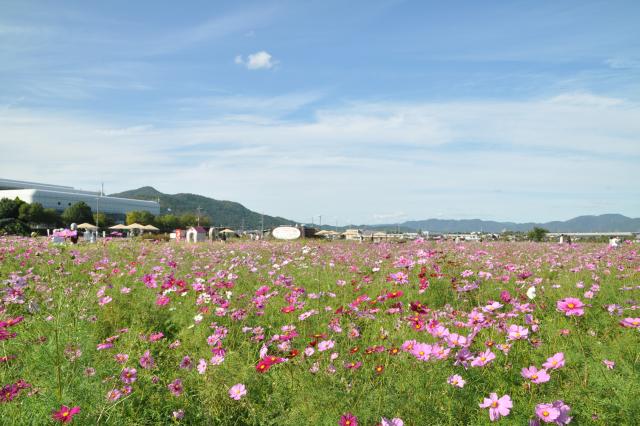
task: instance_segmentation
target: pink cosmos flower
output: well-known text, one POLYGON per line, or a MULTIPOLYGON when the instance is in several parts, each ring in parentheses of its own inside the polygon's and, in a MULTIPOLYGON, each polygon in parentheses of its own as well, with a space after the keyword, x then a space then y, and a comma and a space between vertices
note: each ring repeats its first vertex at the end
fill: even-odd
POLYGON ((232 399, 236 400, 240 400, 243 396, 247 394, 247 392, 246 388, 244 384, 238 383, 230 388, 229 393, 229 395, 232 399))
POLYGON ((389 419, 382 417, 381 420, 380 426, 404 426, 404 423, 402 419, 398 418, 389 419))
POLYGON ((117 363, 122 364, 126 363, 128 360, 130 355, 122 353, 117 353, 119 354, 114 355, 114 358, 117 363))
POLYGON ((560 415, 560 411, 551 404, 538 404, 535 409, 535 413, 539 419, 546 423, 556 422, 555 421, 560 415))
POLYGON ((149 350, 147 350, 139 360, 141 366, 146 369, 150 369, 154 367, 155 365, 154 359, 151 355, 149 350))
POLYGON ((526 339, 528 336, 529 331, 528 328, 517 325, 513 325, 509 326, 507 339, 509 340, 513 340, 526 339))
POLYGON ((569 415, 571 408, 561 400, 557 400, 550 404, 547 403, 537 404, 535 409, 536 419, 530 421, 530 425, 540 425, 540 420, 545 423, 554 423, 557 425, 566 425, 570 423, 572 419, 569 415))
POLYGON ((615 365, 615 362, 610 360, 605 359, 604 361, 603 359, 603 363, 607 368, 608 369, 614 369, 615 365))
POLYGON ((112 390, 108 392, 106 397, 108 401, 114 402, 118 400, 122 395, 122 393, 120 390, 116 389, 112 389, 112 390))
POLYGON ((167 385, 168 388, 173 395, 177 397, 181 395, 182 394, 184 390, 181 379, 175 379, 174 381, 167 385))
POLYGON ((626 328, 640 328, 640 317, 638 318, 626 318, 621 321, 620 320, 620 325, 626 328))
POLYGON ((205 374, 207 367, 207 363, 205 359, 199 359, 198 365, 197 366, 197 370, 199 374, 205 374))
POLYGON ((137 370, 134 368, 124 368, 120 376, 122 382, 126 384, 130 384, 136 381, 137 377, 137 370))
POLYGON ((482 408, 489 408, 490 421, 496 421, 502 416, 507 416, 513 406, 513 404, 509 395, 505 395, 500 398, 499 399, 496 393, 491 393, 489 398, 484 398, 484 402, 478 405, 482 408))
POLYGON ((342 415, 339 421, 339 425, 342 426, 357 426, 358 424, 357 417, 350 413, 344 413, 346 414, 342 415))
POLYGON ((168 296, 164 295, 159 295, 156 300, 156 302, 155 302, 157 306, 162 306, 166 305, 170 302, 170 298, 168 296))
POLYGON ((191 369, 192 367, 192 363, 190 358, 187 354, 186 356, 184 356, 180 363, 179 367, 182 369, 191 369))
POLYGON ((584 305, 582 301, 577 298, 570 297, 563 299, 557 301, 557 309, 562 312, 567 316, 580 316, 584 315, 584 305))
POLYGON ((335 346, 335 342, 331 340, 325 340, 327 341, 322 341, 318 343, 318 351, 322 352, 333 348, 335 346))
POLYGON ((424 361, 429 361, 432 355, 432 346, 428 344, 422 343, 416 343, 413 347, 411 354, 419 360, 424 361))
POLYGON ((555 354, 551 357, 547 359, 545 363, 541 365, 546 369, 558 369, 565 366, 565 362, 564 353, 560 352, 555 354))
POLYGON ((72 408, 68 407, 69 406, 62 405, 60 409, 52 414, 52 418, 57 421, 64 423, 70 423, 73 417, 80 412, 80 407, 76 406, 72 408))
POLYGON ((521 369, 522 376, 528 379, 533 383, 538 384, 547 382, 551 379, 549 375, 545 369, 539 370, 534 366, 529 366, 531 367, 521 369))
POLYGON ((466 382, 461 376, 456 374, 457 375, 453 375, 448 378, 447 382, 452 385, 461 388, 463 388, 466 382))
POLYGON ((486 351, 479 354, 471 361, 471 366, 478 367, 482 367, 486 365, 492 361, 496 358, 495 354, 488 349, 486 351))

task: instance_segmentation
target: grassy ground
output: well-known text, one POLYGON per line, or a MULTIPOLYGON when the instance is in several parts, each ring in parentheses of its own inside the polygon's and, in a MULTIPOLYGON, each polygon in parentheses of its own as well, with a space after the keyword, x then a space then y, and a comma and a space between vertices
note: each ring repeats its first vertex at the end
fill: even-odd
POLYGON ((41 239, 0 238, 0 278, 3 298, 0 321, 23 316, 24 321, 4 328, 17 336, 1 340, 0 356, 10 358, 0 365, 0 387, 22 380, 31 385, 7 401, 0 400, 0 424, 52 424, 51 413, 62 405, 81 407, 72 422, 78 424, 148 425, 177 423, 215 425, 335 425, 346 412, 357 416, 358 424, 375 425, 383 418, 401 418, 406 425, 489 424, 489 411, 478 406, 492 392, 511 395, 513 409, 498 421, 504 424, 525 424, 535 416, 535 405, 562 400, 571 407, 572 424, 633 425, 640 419, 640 329, 620 326, 622 318, 639 318, 640 259, 637 244, 610 250, 603 244, 461 243, 360 244, 311 242, 277 243, 266 242, 188 245, 125 241, 76 246, 54 246, 41 239), (497 358, 485 367, 454 365, 460 346, 453 346, 446 358, 421 361, 405 350, 394 356, 389 349, 401 347, 407 340, 450 346, 426 327, 436 319, 449 332, 469 337, 468 350, 474 355, 489 348, 497 358), (541 364, 558 352, 564 353, 567 365, 551 372, 548 383, 532 384, 520 374, 522 368, 541 364), (227 330, 219 345, 225 352, 223 363, 213 366, 207 337, 215 334, 212 323, 227 330), (556 308, 557 300, 575 296, 586 304, 583 316, 567 316, 556 308), (263 344, 271 356, 290 358, 262 374, 255 371, 263 344), (506 329, 514 323, 528 328, 528 338, 508 342, 506 329), (124 367, 137 368, 137 377, 128 394, 120 375, 124 367), (248 393, 239 400, 230 399, 229 388, 238 383, 244 384, 248 393), (282 326, 295 326, 297 336, 284 345, 282 337, 282 326), (179 397, 172 394, 167 385, 180 378, 185 389, 179 397), (138 360, 148 349, 156 364, 145 370, 138 360), (462 389, 446 383, 453 373, 467 381, 462 389), (429 311, 418 315, 409 308, 411 302, 420 301, 429 311), (409 283, 399 284, 390 276, 406 271, 409 283), (256 290, 268 285, 268 300, 257 300, 256 290), (482 311, 493 300, 504 305, 492 313, 482 311), (319 352, 320 341, 334 341, 333 349, 319 352), (396 290, 404 292, 399 298, 376 298, 396 290), (106 397, 114 389, 126 391, 117 400, 106 397), (157 287, 149 288, 142 279, 152 274, 157 287), (184 357, 189 356, 194 368, 179 368, 184 357), (195 367, 201 358, 208 364, 203 375, 195 367), (96 349, 115 335, 111 349, 96 349), (125 353, 129 360, 120 365, 113 357, 125 353), (484 319, 472 324, 473 312, 483 313, 484 319), (530 300, 524 293, 536 286, 536 297, 530 300), (510 292, 511 302, 500 301, 503 290, 510 292), (429 287, 420 293, 420 278, 429 282, 429 287), (314 310, 318 312, 301 321, 300 314, 314 310), (149 341, 150 334, 164 333, 158 341, 149 341), (414 329, 415 318, 425 323, 421 330, 414 329), (358 369, 344 368, 351 363, 363 362, 358 369), (616 362, 613 369, 606 368, 604 359, 616 362), (510 342, 508 354, 497 347, 510 342), (367 353, 374 346, 384 347, 384 351, 367 353), (309 357, 303 352, 311 346, 315 352, 309 357), (591 299, 584 293, 595 289, 591 299), (173 414, 184 411, 181 420, 173 414), (289 305, 294 312, 282 312, 289 305))

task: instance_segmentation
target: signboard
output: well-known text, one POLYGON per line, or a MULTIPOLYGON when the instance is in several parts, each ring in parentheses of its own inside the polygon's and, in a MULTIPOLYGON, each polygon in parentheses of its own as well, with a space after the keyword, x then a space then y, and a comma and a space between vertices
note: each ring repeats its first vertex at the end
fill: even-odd
POLYGON ((297 228, 289 226, 282 226, 275 228, 272 232, 273 237, 277 239, 284 240, 293 240, 299 238, 301 234, 300 230, 297 228))

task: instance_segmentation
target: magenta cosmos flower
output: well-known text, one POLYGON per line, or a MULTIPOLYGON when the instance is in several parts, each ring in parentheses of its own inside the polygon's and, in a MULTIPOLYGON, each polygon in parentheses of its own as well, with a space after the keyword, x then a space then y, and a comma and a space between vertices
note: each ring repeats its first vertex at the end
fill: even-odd
POLYGON ((62 405, 60 409, 52 414, 52 418, 57 421, 64 423, 70 423, 73 417, 80 412, 80 407, 76 406, 72 408, 68 407, 69 406, 62 405))
POLYGON ((557 301, 557 309, 562 312, 567 316, 580 316, 584 315, 584 305, 582 301, 577 298, 570 297, 557 301))
POLYGON ((564 353, 560 352, 555 354, 551 357, 546 360, 546 361, 542 366, 546 369, 558 369, 565 366, 565 362, 564 353))
POLYGON ((513 406, 512 401, 509 395, 505 395, 499 398, 496 393, 491 393, 489 398, 484 398, 484 402, 478 405, 482 408, 489 408, 490 421, 496 421, 502 416, 507 416, 513 406))
POLYGON ((147 350, 139 360, 141 366, 146 369, 150 369, 155 367, 155 363, 153 358, 151 355, 149 350, 147 350))
POLYGON ((342 426, 357 426, 358 424, 357 417, 350 413, 344 413, 346 414, 342 415, 339 421, 339 425, 342 426))
POLYGON ((236 400, 240 400, 243 396, 247 394, 247 392, 246 388, 244 384, 238 383, 230 388, 229 393, 229 395, 232 399, 236 400))
POLYGON ((181 379, 175 379, 173 382, 167 385, 168 388, 174 396, 180 396, 183 392, 184 389, 182 383, 181 379))

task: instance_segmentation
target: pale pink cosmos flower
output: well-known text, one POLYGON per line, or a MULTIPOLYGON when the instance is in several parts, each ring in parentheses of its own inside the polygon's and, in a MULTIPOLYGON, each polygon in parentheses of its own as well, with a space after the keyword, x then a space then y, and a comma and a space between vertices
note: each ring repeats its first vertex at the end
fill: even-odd
POLYGON ((521 369, 522 376, 528 379, 533 383, 538 384, 547 382, 551 379, 549 375, 545 369, 539 370, 534 366, 529 366, 531 367, 521 369))
POLYGON ((605 359, 604 361, 603 359, 603 363, 607 368, 608 369, 614 369, 615 365, 615 362, 610 360, 605 359))
POLYGON ((205 359, 199 359, 198 365, 197 366, 197 370, 199 374, 205 374, 207 367, 207 363, 205 359))
POLYGON ((236 400, 240 400, 243 396, 247 394, 247 392, 246 388, 244 384, 238 383, 230 388, 229 393, 229 395, 232 399, 236 400))
POLYGON ((471 361, 471 366, 478 367, 482 367, 486 365, 492 361, 496 358, 495 354, 488 349, 486 351, 479 354, 471 361))
POLYGON ((535 413, 537 417, 541 420, 546 423, 550 423, 554 422, 560 415, 560 410, 555 407, 551 404, 538 404, 535 409, 535 413))
POLYGON ((584 304, 581 300, 577 298, 570 297, 563 299, 557 301, 557 309, 562 312, 567 316, 580 316, 584 315, 584 304))
POLYGON ((108 392, 106 398, 107 400, 112 402, 116 401, 122 396, 122 392, 120 390, 116 389, 112 389, 112 390, 108 392))
POLYGON ((555 354, 551 357, 547 359, 545 363, 541 365, 546 369, 558 369, 565 366, 565 362, 564 353, 560 352, 555 354))
POLYGON ((489 398, 484 398, 484 402, 478 405, 482 408, 489 408, 490 421, 496 421, 502 416, 507 416, 510 412, 513 405, 512 401, 509 395, 505 395, 499 398, 496 393, 491 393, 489 398))
POLYGON ((507 340, 515 340, 526 339, 528 336, 529 330, 528 328, 517 325, 513 325, 509 326, 507 340))
POLYGON ((455 375, 450 376, 447 381, 450 385, 455 386, 461 388, 463 388, 466 382, 460 375, 455 374, 455 375))
POLYGON ((326 340, 318 343, 318 351, 322 352, 333 348, 335 346, 335 342, 331 340, 326 340))
POLYGON ((404 426, 404 423, 402 419, 398 418, 396 418, 390 419, 382 417, 381 420, 380 425, 383 426, 404 426))

